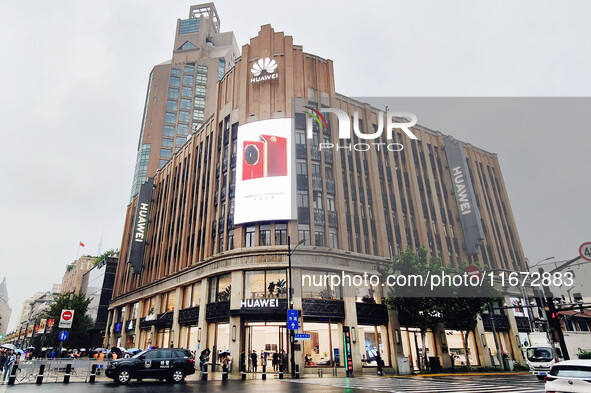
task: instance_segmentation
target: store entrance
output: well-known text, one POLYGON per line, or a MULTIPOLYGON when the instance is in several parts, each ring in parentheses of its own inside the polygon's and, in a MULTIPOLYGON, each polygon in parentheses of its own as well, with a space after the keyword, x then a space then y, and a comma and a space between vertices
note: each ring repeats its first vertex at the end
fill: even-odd
POLYGON ((289 348, 288 344, 289 336, 285 323, 261 322, 245 322, 245 337, 243 349, 247 357, 247 370, 250 372, 262 372, 262 365, 266 362, 266 366, 267 372, 275 371, 279 371, 278 364, 275 368, 272 361, 274 353, 278 353, 280 358, 283 351, 288 354, 289 348), (253 351, 256 351, 256 367, 253 363, 252 358, 253 351))

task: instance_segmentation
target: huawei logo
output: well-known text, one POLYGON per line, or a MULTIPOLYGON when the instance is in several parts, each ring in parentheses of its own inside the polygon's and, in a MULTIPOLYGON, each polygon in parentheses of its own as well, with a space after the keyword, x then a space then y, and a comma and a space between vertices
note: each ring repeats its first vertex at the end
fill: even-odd
POLYGON ((263 71, 267 74, 273 74, 277 68, 277 64, 274 59, 267 58, 263 58, 255 62, 251 70, 252 74, 256 77, 260 76, 263 72, 263 71))

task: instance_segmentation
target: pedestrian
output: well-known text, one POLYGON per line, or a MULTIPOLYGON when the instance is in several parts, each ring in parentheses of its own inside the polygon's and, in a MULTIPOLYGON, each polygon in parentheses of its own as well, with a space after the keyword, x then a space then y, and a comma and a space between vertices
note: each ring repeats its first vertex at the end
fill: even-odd
POLYGON ((4 369, 3 382, 5 382, 10 374, 14 365, 16 361, 16 356, 13 351, 14 350, 9 350, 7 354, 7 357, 5 362, 4 369))
POLYGON ((55 355, 55 351, 53 348, 49 356, 51 358, 49 359, 54 359, 55 355))
POLYGON ((280 360, 282 364, 282 370, 285 372, 287 372, 289 368, 288 367, 288 356, 284 349, 281 352, 281 356, 280 360))
POLYGON ((205 370, 206 364, 208 363, 210 355, 210 351, 209 348, 205 348, 201 353, 199 358, 200 362, 200 368, 202 375, 205 370))
POLYGON ((376 352, 376 354, 374 358, 377 364, 377 374, 381 376, 383 375, 383 361, 381 357, 379 352, 376 352))
POLYGON ((4 366, 6 359, 6 355, 5 350, 4 348, 0 348, 0 372, 2 372, 4 368, 4 366))
POLYGON ((275 351, 272 356, 272 361, 273 369, 274 371, 278 371, 279 365, 279 356, 278 352, 275 351))
POLYGON ((257 372, 257 360, 258 356, 257 355, 256 350, 253 350, 252 354, 250 355, 251 359, 252 368, 252 372, 257 372))
POLYGON ((240 355, 240 372, 246 372, 247 368, 246 367, 246 356, 245 352, 242 352, 240 355))

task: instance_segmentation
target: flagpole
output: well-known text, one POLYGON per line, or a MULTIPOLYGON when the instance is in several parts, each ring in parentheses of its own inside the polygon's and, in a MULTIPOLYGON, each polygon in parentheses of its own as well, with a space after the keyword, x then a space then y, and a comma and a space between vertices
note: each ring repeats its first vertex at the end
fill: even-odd
POLYGON ((80 247, 80 241, 77 249, 77 252, 75 260, 78 260, 78 258, 80 247))

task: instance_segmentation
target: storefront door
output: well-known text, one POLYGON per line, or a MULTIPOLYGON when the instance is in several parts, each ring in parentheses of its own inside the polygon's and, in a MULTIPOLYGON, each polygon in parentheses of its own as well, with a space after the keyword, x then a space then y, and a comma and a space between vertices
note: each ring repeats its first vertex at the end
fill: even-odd
POLYGON ((253 371, 253 367, 250 355, 255 351, 257 356, 257 371, 261 373, 266 353, 267 371, 273 371, 272 357, 275 352, 281 354, 283 350, 287 354, 289 350, 288 340, 289 336, 284 323, 248 322, 245 325, 245 331, 244 350, 247 355, 247 366, 249 371, 253 371))

